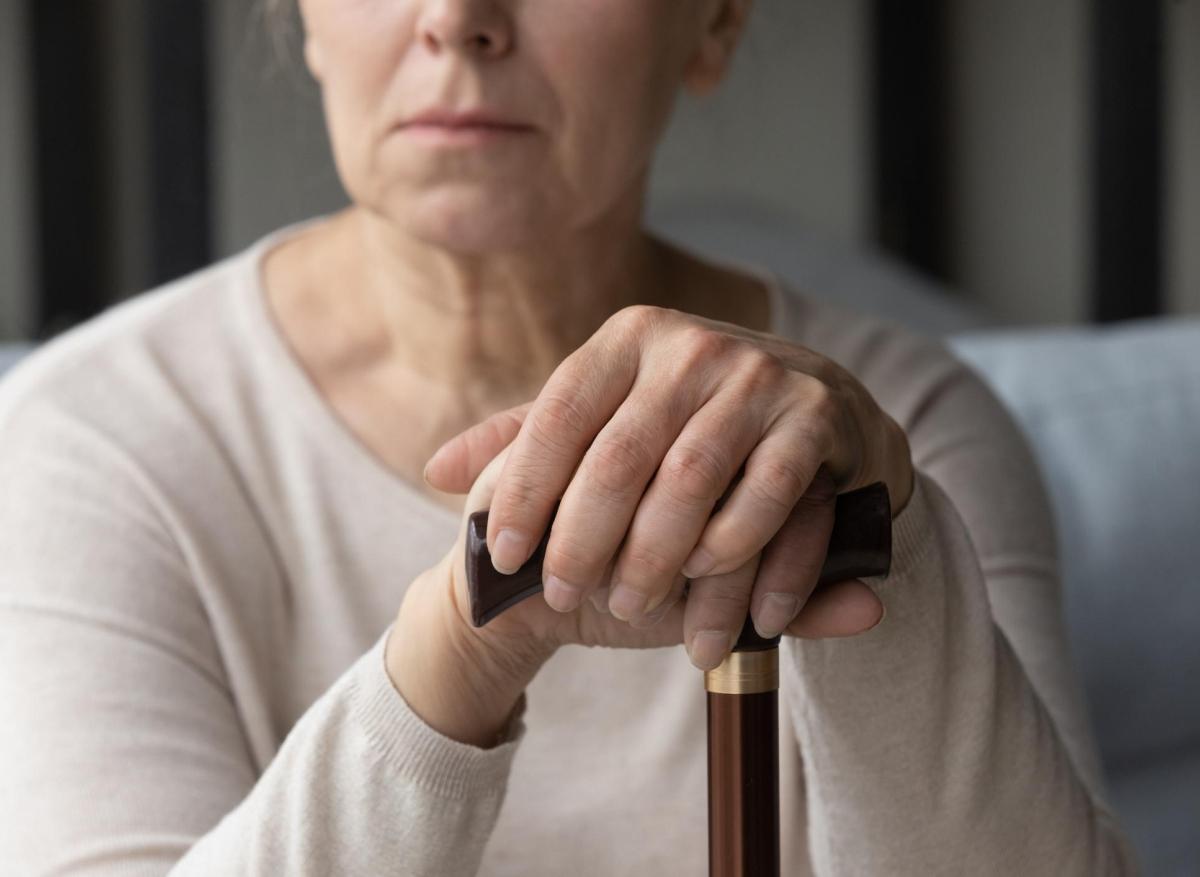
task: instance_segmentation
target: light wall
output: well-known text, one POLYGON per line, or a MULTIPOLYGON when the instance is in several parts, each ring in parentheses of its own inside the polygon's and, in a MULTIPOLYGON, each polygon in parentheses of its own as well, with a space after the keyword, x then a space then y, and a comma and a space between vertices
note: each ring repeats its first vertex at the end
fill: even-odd
POLYGON ((278 57, 257 14, 259 4, 238 0, 214 0, 210 6, 211 38, 210 69, 215 241, 219 256, 233 253, 274 228, 338 208, 345 200, 333 166, 324 131, 318 90, 306 73, 297 47, 285 58, 278 57))
POLYGON ((758 1, 729 77, 714 94, 703 98, 682 97, 656 160, 650 197, 662 203, 693 200, 718 201, 723 197, 756 202, 772 212, 843 241, 865 240, 871 232, 869 157, 869 105, 868 6, 865 0, 758 1))
POLYGON ((1088 21, 1086 0, 1005 0, 963 0, 950 4, 949 39, 951 55, 948 74, 950 113, 949 247, 953 283, 993 312, 1017 322, 1069 322, 1087 318, 1089 175, 1088 140, 1088 21))

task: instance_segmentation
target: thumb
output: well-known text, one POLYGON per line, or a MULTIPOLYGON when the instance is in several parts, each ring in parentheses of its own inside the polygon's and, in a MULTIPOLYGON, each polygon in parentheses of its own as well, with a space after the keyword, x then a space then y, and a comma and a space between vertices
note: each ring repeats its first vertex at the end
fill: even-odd
MULTIPOLYGON (((457 601, 462 608, 470 605, 470 598, 467 592, 466 558, 464 549, 467 543, 467 530, 469 519, 475 512, 488 509, 501 473, 512 445, 508 445, 482 467, 478 476, 465 492, 467 495, 460 524, 458 539, 451 551, 450 561, 453 565, 453 578, 457 601)), ((470 617, 468 612, 464 617, 470 617)))
POLYGON ((445 492, 459 494, 468 493, 479 475, 491 460, 515 438, 533 403, 532 401, 496 413, 445 442, 427 462, 423 477, 432 487, 445 492))

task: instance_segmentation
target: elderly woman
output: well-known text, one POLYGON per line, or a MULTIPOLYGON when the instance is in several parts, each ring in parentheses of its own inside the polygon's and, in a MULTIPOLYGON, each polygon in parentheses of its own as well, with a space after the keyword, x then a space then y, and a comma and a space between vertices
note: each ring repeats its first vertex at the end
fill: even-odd
POLYGON ((277 232, 231 260, 118 308, 50 344, 4 384, 0 399, 0 739, 0 859, 7 874, 528 875, 700 874, 706 865, 704 699, 698 671, 721 663, 748 612, 764 636, 782 632, 782 857, 788 874, 1117 874, 1131 866, 1103 798, 1097 761, 1064 641, 1051 521, 1035 467, 1008 417, 978 381, 941 347, 878 320, 815 302, 759 272, 715 263, 651 237, 640 223, 650 157, 680 87, 703 93, 722 79, 749 12, 750 0, 303 0, 306 62, 321 86, 339 173, 354 204, 340 214, 277 232), (814 588, 836 494, 880 479, 893 495, 895 552, 891 576, 814 588), (521 566, 546 531, 557 503, 544 561, 545 591, 477 630, 468 621, 463 563, 466 516, 490 507, 489 542, 497 570, 521 566))

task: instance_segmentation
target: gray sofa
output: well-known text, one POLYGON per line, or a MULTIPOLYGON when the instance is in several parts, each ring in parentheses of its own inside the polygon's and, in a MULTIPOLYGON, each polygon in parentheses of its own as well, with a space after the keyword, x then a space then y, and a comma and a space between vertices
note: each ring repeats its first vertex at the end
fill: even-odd
POLYGON ((30 345, 14 343, 0 344, 0 377, 9 368, 13 365, 30 349, 30 345))
MULTIPOLYGON (((1132 835, 1147 876, 1200 875, 1200 568, 1200 320, 1150 321, 1106 329, 1009 330, 988 327, 991 320, 886 260, 812 239, 767 215, 690 207, 653 214, 654 225, 677 239, 713 254, 771 268, 803 288, 891 316, 925 332, 945 335, 958 354, 976 368, 1010 407, 1030 437, 1054 502, 1062 547, 1064 594, 1074 655, 1082 675, 1106 767, 1112 800, 1132 835)), ((0 372, 16 355, 0 346, 0 372)))
POLYGON ((1033 445, 1054 504, 1060 539, 1066 616, 1075 659, 1082 677, 1108 776, 1112 801, 1135 841, 1146 875, 1200 875, 1200 551, 1200 319, 1143 321, 1106 329, 1010 330, 959 335, 950 340, 957 353, 980 372, 1017 417, 1033 445))

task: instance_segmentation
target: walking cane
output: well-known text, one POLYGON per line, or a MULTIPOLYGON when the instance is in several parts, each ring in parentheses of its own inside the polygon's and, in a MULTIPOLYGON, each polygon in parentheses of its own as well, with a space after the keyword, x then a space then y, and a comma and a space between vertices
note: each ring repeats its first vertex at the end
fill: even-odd
MULTIPOLYGON (((778 638, 759 638, 749 617, 730 655, 718 668, 704 673, 708 704, 709 877, 776 877, 780 874, 778 732, 778 638)), ((855 578, 887 574, 891 564, 891 513, 887 487, 881 482, 837 496, 833 531, 817 587, 855 578)), ((513 605, 542 591, 542 568, 550 527, 527 562, 512 575, 502 575, 493 568, 486 542, 488 511, 483 509, 468 517, 466 569, 473 625, 482 626, 513 605)))

